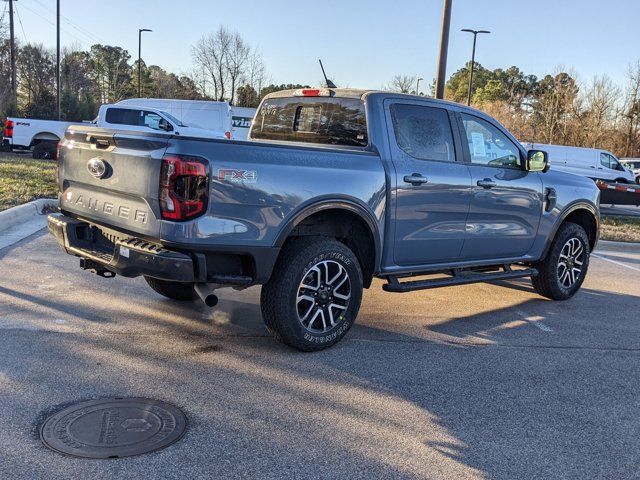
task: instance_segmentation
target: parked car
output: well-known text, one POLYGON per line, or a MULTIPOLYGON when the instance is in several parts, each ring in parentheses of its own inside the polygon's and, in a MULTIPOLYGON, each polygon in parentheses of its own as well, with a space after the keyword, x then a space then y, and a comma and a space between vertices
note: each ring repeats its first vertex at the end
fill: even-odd
POLYGON ((634 174, 636 183, 640 185, 640 158, 621 158, 620 161, 623 166, 629 170, 634 174))
POLYGON ((11 149, 22 150, 31 150, 33 158, 42 159, 56 159, 56 144, 62 139, 67 128, 77 122, 71 122, 22 118, 8 117, 4 123, 3 136, 3 145, 11 149))
POLYGON ((603 180, 612 182, 627 183, 634 183, 635 179, 634 175, 622 166, 619 160, 611 153, 605 150, 590 148, 557 145, 524 143, 525 148, 529 149, 534 148, 542 149, 548 153, 549 162, 552 169, 566 172, 587 177, 596 180, 603 180))
POLYGON ((262 283, 261 302, 263 320, 275 337, 300 350, 317 350, 334 344, 344 337, 357 317, 363 289, 371 286, 373 277, 385 279, 384 291, 400 292, 529 276, 537 293, 558 301, 572 297, 584 281, 599 229, 599 190, 591 179, 548 169, 546 152, 526 149, 496 121, 482 112, 457 104, 417 96, 360 90, 319 88, 283 91, 267 95, 260 106, 246 142, 178 137, 162 130, 136 134, 80 125, 69 127, 62 145, 59 166, 60 212, 48 216, 49 229, 67 253, 80 257, 80 266, 104 277, 142 275, 153 290, 166 297, 184 301, 200 297, 209 307, 216 304, 215 290, 226 286, 240 289, 262 283))
POLYGON ((219 131, 225 132, 228 138, 236 140, 246 140, 250 125, 256 109, 230 106, 228 102, 222 102, 195 100, 158 99, 135 98, 119 101, 117 105, 148 107, 166 112, 185 124, 206 130, 219 131))
POLYGON ((95 122, 97 126, 106 128, 123 129, 142 132, 153 131, 163 131, 184 137, 214 138, 223 139, 227 138, 225 131, 199 128, 186 125, 181 121, 170 114, 161 110, 149 107, 141 107, 117 104, 113 105, 108 105, 100 106, 98 116, 95 122))

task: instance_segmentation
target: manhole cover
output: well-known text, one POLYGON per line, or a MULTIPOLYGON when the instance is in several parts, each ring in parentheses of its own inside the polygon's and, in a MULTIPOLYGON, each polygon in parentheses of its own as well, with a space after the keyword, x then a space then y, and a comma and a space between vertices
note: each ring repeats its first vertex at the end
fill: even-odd
POLYGON ((48 418, 41 429, 41 439, 46 446, 56 451, 74 456, 99 459, 124 457, 142 454, 157 450, 172 444, 181 438, 186 428, 186 416, 176 407, 157 400, 141 398, 112 398, 86 401, 67 408, 48 418))

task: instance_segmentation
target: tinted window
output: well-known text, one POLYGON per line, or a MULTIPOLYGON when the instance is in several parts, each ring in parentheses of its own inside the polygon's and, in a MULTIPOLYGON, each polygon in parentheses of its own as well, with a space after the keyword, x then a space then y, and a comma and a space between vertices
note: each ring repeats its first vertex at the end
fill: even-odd
POLYGON ((393 104, 391 108, 391 115, 397 144, 403 151, 412 156, 419 159, 445 161, 455 161, 455 154, 450 123, 447 112, 443 109, 414 105, 393 104))
POLYGON ((299 98, 275 98, 266 100, 262 105, 255 118, 251 131, 251 138, 339 145, 358 146, 366 146, 368 141, 364 107, 361 99, 326 97, 303 97, 299 98))
POLYGON ((600 161, 603 166, 616 170, 624 171, 624 168, 620 164, 616 158, 609 154, 604 153, 600 153, 600 161))
POLYGON ((159 123, 162 117, 156 113, 142 110, 114 108, 108 108, 106 115, 106 122, 113 124, 137 126, 145 126, 159 130, 159 123))
POLYGON ((472 163, 481 165, 517 167, 521 167, 520 152, 517 146, 502 132, 496 127, 490 123, 480 118, 465 114, 462 114, 463 125, 465 130, 472 163))

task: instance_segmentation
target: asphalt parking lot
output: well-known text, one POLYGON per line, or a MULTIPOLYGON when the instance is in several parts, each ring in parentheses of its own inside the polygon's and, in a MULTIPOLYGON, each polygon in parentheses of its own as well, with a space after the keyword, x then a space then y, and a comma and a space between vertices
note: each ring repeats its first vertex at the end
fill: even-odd
POLYGON ((465 286, 406 294, 384 294, 379 281, 366 293, 358 322, 343 342, 321 353, 302 354, 274 342, 263 327, 258 304, 259 290, 220 290, 221 304, 214 310, 197 303, 176 304, 152 292, 142 279, 103 279, 78 269, 76 259, 66 255, 44 231, 0 252, 0 479, 115 478, 585 478, 640 478, 640 246, 600 245, 581 293, 568 302, 554 303, 537 296, 526 281, 465 286), (155 397, 183 408, 190 426, 183 439, 166 449, 142 456, 115 460, 86 460, 63 456, 44 447, 38 439, 38 426, 48 414, 79 400, 118 396, 155 397))

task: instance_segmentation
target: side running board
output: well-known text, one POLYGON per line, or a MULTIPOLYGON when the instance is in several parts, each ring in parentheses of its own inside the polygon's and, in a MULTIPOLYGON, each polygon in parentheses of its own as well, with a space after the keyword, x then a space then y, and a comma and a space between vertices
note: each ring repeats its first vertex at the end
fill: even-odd
MULTIPOLYGON (((383 285, 383 290, 391 292, 403 293, 420 290, 483 282, 488 282, 532 276, 536 276, 538 272, 535 268, 512 269, 510 265, 502 265, 502 270, 492 271, 480 271, 455 269, 448 272, 448 276, 439 278, 400 282, 397 276, 391 276, 387 277, 388 283, 383 285)), ((423 275, 433 274, 433 272, 427 272, 423 275)))

